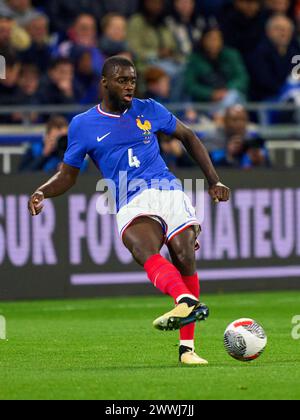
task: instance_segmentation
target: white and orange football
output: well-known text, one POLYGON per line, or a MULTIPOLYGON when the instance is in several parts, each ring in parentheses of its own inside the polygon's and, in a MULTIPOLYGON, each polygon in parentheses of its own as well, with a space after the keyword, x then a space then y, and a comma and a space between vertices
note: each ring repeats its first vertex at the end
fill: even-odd
POLYGON ((227 328, 224 335, 224 342, 226 350, 230 356, 240 361, 248 362, 257 359, 264 351, 267 345, 267 336, 262 326, 252 319, 243 318, 231 323, 227 328))

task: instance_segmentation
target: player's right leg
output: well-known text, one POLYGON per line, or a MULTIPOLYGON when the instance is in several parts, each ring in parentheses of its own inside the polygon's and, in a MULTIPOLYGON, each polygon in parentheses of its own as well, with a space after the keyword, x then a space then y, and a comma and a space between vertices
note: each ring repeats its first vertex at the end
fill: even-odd
MULTIPOLYGON (((169 251, 174 265, 175 265, 181 274, 183 280, 189 289, 196 297, 200 299, 200 286, 199 279, 196 268, 195 243, 196 243, 196 231, 194 227, 189 227, 184 231, 173 237, 173 238, 168 244, 169 251)), ((200 357, 195 352, 195 324, 191 323, 184 327, 180 331, 180 336, 179 359, 182 364, 191 365, 208 365, 207 361, 200 357)), ((202 318, 205 320, 209 313, 207 308, 204 304, 198 309, 204 311, 201 313, 206 315, 202 318)))
POLYGON ((154 286, 166 294, 174 298, 177 304, 176 308, 159 318, 154 323, 155 327, 162 330, 175 330, 194 321, 191 317, 192 313, 199 304, 198 299, 192 294, 185 284, 180 273, 174 265, 160 255, 160 251, 164 243, 165 237, 161 225, 156 221, 148 217, 139 217, 128 226, 123 234, 123 242, 134 258, 139 265, 143 266, 154 286))

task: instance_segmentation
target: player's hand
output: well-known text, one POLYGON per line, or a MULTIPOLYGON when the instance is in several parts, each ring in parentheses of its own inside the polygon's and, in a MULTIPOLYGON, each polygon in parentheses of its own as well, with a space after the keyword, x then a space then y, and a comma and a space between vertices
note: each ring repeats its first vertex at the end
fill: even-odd
POLYGON ((32 216, 36 216, 40 214, 42 212, 44 205, 43 203, 45 198, 43 192, 39 191, 36 191, 31 197, 28 203, 28 208, 32 216))
POLYGON ((230 189, 224 185, 220 182, 214 185, 209 188, 209 193, 213 200, 216 204, 220 202, 225 202, 229 201, 230 197, 230 189))

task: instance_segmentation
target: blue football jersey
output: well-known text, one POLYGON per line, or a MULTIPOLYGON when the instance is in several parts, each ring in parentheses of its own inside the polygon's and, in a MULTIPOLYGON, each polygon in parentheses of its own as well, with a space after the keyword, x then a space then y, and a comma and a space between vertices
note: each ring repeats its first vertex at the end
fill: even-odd
POLYGON ((69 130, 68 146, 63 162, 79 169, 88 154, 101 172, 103 177, 114 182, 116 190, 116 205, 118 210, 147 188, 170 189, 182 189, 182 185, 169 170, 161 155, 156 133, 160 131, 169 135, 173 134, 176 129, 177 119, 167 109, 152 99, 146 100, 134 99, 131 108, 121 115, 110 114, 103 111, 99 105, 85 113, 77 116, 72 120, 69 130), (126 182, 126 194, 122 193, 124 186, 126 182))

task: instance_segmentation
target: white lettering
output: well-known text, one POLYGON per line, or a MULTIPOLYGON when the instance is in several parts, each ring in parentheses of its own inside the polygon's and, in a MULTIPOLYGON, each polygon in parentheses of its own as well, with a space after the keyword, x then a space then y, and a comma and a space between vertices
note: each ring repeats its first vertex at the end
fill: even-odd
POLYGON ((254 230, 255 234, 254 240, 255 258, 270 258, 272 255, 271 240, 270 236, 271 230, 271 219, 270 214, 265 213, 267 209, 270 210, 270 190, 257 190, 255 194, 254 230), (268 234, 269 238, 266 238, 268 234))
POLYGON ((251 244, 252 237, 251 233, 252 229, 251 222, 251 211, 253 208, 253 192, 249 190, 243 191, 236 191, 235 198, 235 203, 236 207, 239 211, 239 221, 240 243, 240 256, 245 259, 250 258, 252 253, 251 244))
POLYGON ((69 221, 70 243, 70 260, 72 265, 78 265, 82 263, 82 259, 81 244, 82 240, 86 237, 86 226, 85 222, 81 218, 81 216, 86 213, 87 199, 85 195, 72 195, 69 199, 69 221))
POLYGON ((226 254, 230 259, 235 259, 238 257, 237 242, 234 220, 234 218, 232 206, 232 202, 228 202, 217 206, 216 220, 215 243, 215 254, 217 259, 224 258, 226 254))

